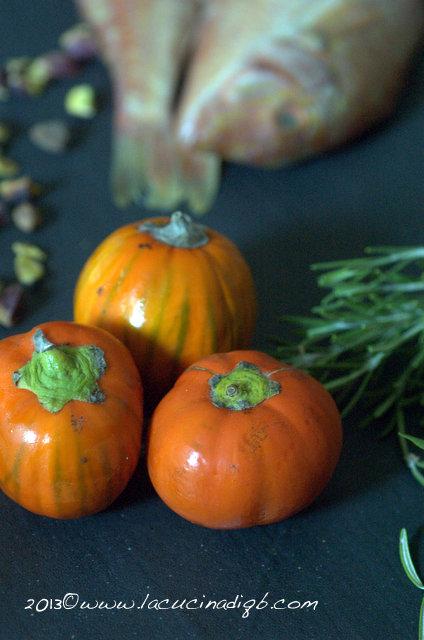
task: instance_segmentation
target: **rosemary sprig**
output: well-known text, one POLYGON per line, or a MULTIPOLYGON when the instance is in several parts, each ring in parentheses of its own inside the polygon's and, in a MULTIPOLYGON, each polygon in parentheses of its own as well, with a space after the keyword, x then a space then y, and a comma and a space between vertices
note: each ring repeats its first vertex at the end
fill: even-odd
MULTIPOLYGON (((420 590, 424 590, 424 585, 417 572, 411 557, 407 533, 406 529, 402 528, 400 532, 399 543, 399 553, 401 562, 405 572, 410 581, 420 590)), ((423 596, 421 603, 419 618, 418 633, 418 640, 424 640, 424 598, 423 596)))
POLYGON ((424 462, 417 452, 424 449, 424 439, 406 435, 406 418, 409 411, 424 404, 424 246, 412 247, 381 247, 367 248, 363 258, 316 264, 311 268, 318 273, 318 285, 329 290, 318 306, 313 308, 311 317, 286 316, 283 320, 291 325, 300 336, 300 341, 277 341, 277 357, 309 371, 321 380, 343 405, 343 415, 347 415, 360 403, 367 412, 366 424, 379 419, 385 420, 384 434, 396 429, 404 459, 416 480, 424 487, 424 462))

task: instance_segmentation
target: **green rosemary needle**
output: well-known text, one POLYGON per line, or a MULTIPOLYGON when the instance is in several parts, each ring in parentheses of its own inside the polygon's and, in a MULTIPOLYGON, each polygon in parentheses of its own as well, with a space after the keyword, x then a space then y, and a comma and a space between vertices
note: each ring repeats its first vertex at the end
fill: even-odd
MULTIPOLYGON (((424 590, 424 585, 417 572, 411 557, 409 546, 408 537, 406 529, 402 528, 400 532, 399 541, 399 550, 400 560, 406 574, 410 581, 420 590, 424 590)), ((424 640, 424 597, 421 602, 418 627, 418 640, 424 640)))
POLYGON ((318 286, 330 290, 314 308, 310 317, 286 316, 282 320, 292 325, 297 333, 297 341, 277 341, 277 356, 297 367, 307 370, 322 381, 326 388, 336 395, 345 416, 360 403, 367 416, 364 425, 381 418, 385 423, 383 434, 396 430, 404 459, 416 480, 424 487, 424 462, 418 452, 424 449, 424 439, 406 435, 406 418, 409 412, 424 404, 424 246, 412 247, 375 247, 365 249, 365 257, 312 265, 312 270, 318 272, 318 286))

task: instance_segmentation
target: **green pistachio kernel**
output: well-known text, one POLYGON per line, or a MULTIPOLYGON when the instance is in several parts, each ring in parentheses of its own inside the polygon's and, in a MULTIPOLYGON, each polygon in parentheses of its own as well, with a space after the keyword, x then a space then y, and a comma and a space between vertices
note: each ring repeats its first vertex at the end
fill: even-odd
POLYGON ((89 119, 95 116, 97 111, 96 108, 96 103, 95 92, 92 86, 87 84, 83 84, 72 87, 65 96, 65 109, 69 114, 80 118, 89 119))
POLYGON ((10 178, 15 176, 19 173, 20 169, 19 165, 13 160, 4 156, 0 155, 0 178, 10 178))
POLYGON ((36 245, 20 242, 14 242, 12 245, 12 250, 16 256, 21 256, 25 257, 32 258, 39 261, 45 261, 47 257, 46 253, 42 249, 36 245))
POLYGON ((43 263, 37 260, 23 256, 16 256, 14 263, 14 268, 16 277, 19 282, 24 285, 31 286, 44 277, 45 273, 45 267, 43 263))

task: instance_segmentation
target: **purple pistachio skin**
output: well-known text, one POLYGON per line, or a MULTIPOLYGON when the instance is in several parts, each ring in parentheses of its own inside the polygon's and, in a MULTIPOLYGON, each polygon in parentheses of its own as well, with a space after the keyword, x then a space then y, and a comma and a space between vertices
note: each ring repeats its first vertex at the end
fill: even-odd
POLYGON ((0 325, 4 327, 10 327, 14 325, 21 309, 24 293, 24 288, 18 283, 12 283, 4 288, 0 293, 0 325))
POLYGON ((0 202, 0 228, 4 227, 5 226, 9 223, 9 219, 8 208, 5 202, 1 201, 0 202))
POLYGON ((59 50, 54 50, 39 56, 33 60, 32 65, 33 70, 39 71, 40 75, 43 74, 48 81, 56 80, 71 77, 77 73, 79 69, 79 66, 74 59, 70 57, 67 53, 59 50))
POLYGON ((0 100, 3 101, 8 99, 9 95, 9 91, 7 83, 7 73, 5 68, 1 66, 0 71, 0 100))
POLYGON ((68 54, 58 50, 47 53, 42 57, 50 68, 51 78, 53 80, 57 80, 73 76, 79 71, 79 66, 68 54))
POLYGON ((17 204, 25 201, 30 200, 39 194, 40 190, 39 186, 35 183, 27 176, 22 176, 24 177, 13 179, 6 179, 0 182, 0 195, 7 204, 17 204))
POLYGON ((5 72, 5 81, 7 89, 14 95, 25 95, 28 93, 26 83, 26 74, 32 59, 25 57, 14 57, 16 58, 11 58, 6 61, 4 70, 5 72))
POLYGON ((59 40, 59 43, 63 50, 71 57, 79 62, 85 62, 94 58, 98 53, 96 44, 90 29, 85 23, 80 23, 63 33, 59 40))

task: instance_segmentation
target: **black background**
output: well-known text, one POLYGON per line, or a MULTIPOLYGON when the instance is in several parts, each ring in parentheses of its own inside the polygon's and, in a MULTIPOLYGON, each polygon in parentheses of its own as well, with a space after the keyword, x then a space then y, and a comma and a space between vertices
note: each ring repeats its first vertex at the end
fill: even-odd
MULTIPOLYGON (((311 508, 285 522, 271 526, 231 532, 209 531, 186 522, 164 506, 150 487, 141 468, 122 497, 104 513, 77 521, 55 521, 29 514, 2 495, 0 499, 0 638, 9 640, 50 639, 76 640, 120 638, 179 639, 239 638, 297 640, 345 639, 362 640, 407 640, 415 638, 420 596, 404 575, 398 559, 397 542, 400 526, 414 533, 424 522, 423 493, 404 467, 394 438, 377 441, 377 428, 359 432, 353 421, 345 423, 345 441, 341 462, 327 490, 311 508), (121 600, 142 602, 148 592, 151 598, 203 598, 210 599, 258 598, 269 592, 268 600, 319 600, 317 610, 252 610, 247 620, 241 617, 242 611, 86 611, 81 609, 39 612, 24 610, 28 598, 60 598, 67 592, 77 592, 82 600, 121 600)), ((364 246, 372 244, 417 244, 423 242, 424 176, 424 71, 421 57, 394 119, 365 138, 336 153, 294 168, 271 172, 227 166, 219 197, 205 222, 235 240, 250 263, 258 289, 260 310, 255 346, 270 349, 268 336, 281 332, 278 315, 305 312, 320 298, 308 266, 311 262, 359 255, 364 246)), ((43 321, 72 318, 72 292, 79 270, 94 247, 117 226, 148 214, 139 207, 121 213, 112 206, 108 185, 111 115, 107 75, 98 63, 81 75, 102 93, 104 106, 93 122, 80 124, 77 144, 63 157, 49 156, 27 142, 24 128, 32 122, 63 115, 63 95, 73 81, 62 82, 37 99, 16 99, 0 105, 0 118, 14 121, 18 134, 10 152, 35 179, 49 186, 49 192, 43 199, 47 221, 31 238, 49 252, 49 278, 33 292, 25 320, 16 329, 24 331, 43 321)), ((0 51, 2 59, 14 55, 33 55, 55 47, 57 36, 77 19, 71 2, 2 0, 0 51)), ((24 236, 10 226, 0 232, 1 277, 12 277, 11 241, 24 236)), ((0 328, 0 338, 9 334, 0 328)))

